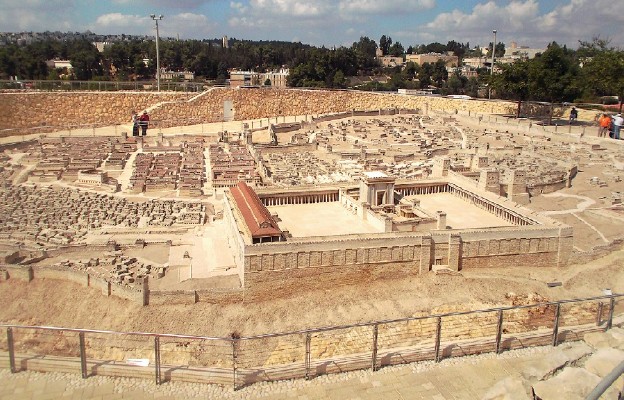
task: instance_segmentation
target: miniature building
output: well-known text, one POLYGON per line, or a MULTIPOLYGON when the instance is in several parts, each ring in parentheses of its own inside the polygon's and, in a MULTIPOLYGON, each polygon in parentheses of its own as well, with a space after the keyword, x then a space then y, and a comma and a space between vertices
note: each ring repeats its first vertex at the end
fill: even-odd
MULTIPOLYGON (((331 188, 295 191, 274 188, 262 190, 262 200, 245 184, 238 184, 226 198, 224 212, 229 213, 228 219, 236 250, 235 259, 242 271, 245 290, 272 290, 277 285, 301 285, 301 278, 307 282, 333 279, 331 271, 338 271, 353 280, 364 271, 368 274, 412 275, 442 268, 456 271, 461 269, 512 265, 529 266, 566 265, 572 251, 572 228, 543 216, 538 216, 498 195, 482 191, 474 181, 452 172, 444 179, 429 180, 395 183, 393 178, 377 172, 365 175, 365 180, 359 187, 331 188), (356 234, 337 236, 332 241, 327 235, 304 237, 290 231, 293 237, 287 242, 279 237, 283 233, 266 208, 260 207, 261 203, 292 207, 320 202, 337 202, 349 217, 362 220, 375 227, 376 233, 356 234), (409 211, 410 203, 395 198, 414 196, 449 196, 481 209, 505 222, 502 227, 507 229, 460 228, 448 227, 449 221, 446 211, 433 211, 431 217, 423 219, 428 230, 402 230, 401 218, 418 216, 421 212, 416 202, 409 211), (369 200, 371 204, 383 205, 387 202, 403 211, 403 215, 390 216, 387 207, 366 207, 369 200), (393 191, 392 197, 388 197, 388 191, 393 191)), ((498 184, 498 174, 484 172, 484 177, 492 178, 491 185, 498 184)))
POLYGON ((361 201, 367 203, 373 207, 382 206, 388 204, 393 204, 395 178, 391 177, 384 173, 379 171, 375 171, 373 172, 365 172, 364 175, 365 179, 360 183, 360 192, 359 196, 361 201))
POLYGON ((525 205, 529 203, 529 194, 527 193, 526 182, 526 175, 525 171, 519 170, 512 170, 507 192, 509 199, 517 203, 525 205))
POLYGON ((102 185, 107 179, 107 173, 101 171, 90 169, 92 170, 83 170, 78 172, 77 182, 82 183, 97 185, 102 185))
POLYGON ((448 176, 448 174, 450 167, 450 159, 447 157, 439 157, 434 160, 434 164, 432 170, 432 177, 437 178, 448 176))
POLYGON ((244 229, 245 239, 252 243, 259 243, 279 241, 285 240, 282 232, 270 213, 260 200, 257 194, 245 183, 241 182, 231 189, 230 191, 236 210, 237 217, 243 222, 239 226, 244 229))
POLYGON ((493 169, 485 169, 481 171, 479 179, 479 188, 486 191, 500 195, 500 175, 498 171, 493 169))

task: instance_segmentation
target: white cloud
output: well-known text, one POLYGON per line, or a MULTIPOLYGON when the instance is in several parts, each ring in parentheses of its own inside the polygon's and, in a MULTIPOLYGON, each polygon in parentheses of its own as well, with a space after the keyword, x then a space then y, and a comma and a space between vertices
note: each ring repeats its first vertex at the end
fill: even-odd
POLYGON ((298 0, 251 0, 249 3, 251 13, 256 14, 266 14, 294 16, 297 17, 316 17, 326 15, 332 8, 332 2, 327 0, 314 1, 298 0))
MULTIPOLYGON (((220 34, 216 30, 216 24, 208 19, 208 17, 202 14, 186 13, 181 13, 176 15, 166 16, 159 22, 159 33, 161 37, 170 37, 195 38, 203 35, 206 37, 216 37, 220 34)), ((117 13, 110 13, 98 17, 93 25, 90 29, 95 32, 104 33, 121 33, 135 34, 155 36, 155 25, 153 20, 149 16, 139 15, 133 15, 117 13)))
POLYGON ((498 33, 497 40, 508 44, 513 41, 534 47, 545 47, 549 42, 554 41, 576 47, 578 40, 589 40, 595 35, 612 38, 612 45, 624 45, 624 35, 621 28, 624 18, 624 13, 609 11, 613 9, 613 0, 561 0, 558 5, 543 1, 542 7, 551 9, 541 15, 539 0, 514 0, 505 4, 495 1, 489 1, 477 4, 468 13, 457 10, 440 14, 432 21, 413 31, 413 36, 426 44, 425 38, 435 37, 439 41, 455 40, 462 42, 469 41, 472 45, 477 44, 486 45, 492 41, 491 29, 497 29, 498 33))
POLYGON ((71 11, 75 6, 75 1, 53 0, 0 0, 0 30, 7 32, 32 31, 57 30, 64 31, 69 30, 75 27, 75 23, 72 22, 72 15, 71 11), (35 27, 43 27, 43 29, 38 29, 35 27))
POLYGON ((355 14, 383 14, 381 15, 418 11, 426 9, 432 9, 435 5, 435 0, 388 0, 384 1, 374 0, 343 0, 338 3, 338 8, 341 13, 346 14, 352 13, 355 14))

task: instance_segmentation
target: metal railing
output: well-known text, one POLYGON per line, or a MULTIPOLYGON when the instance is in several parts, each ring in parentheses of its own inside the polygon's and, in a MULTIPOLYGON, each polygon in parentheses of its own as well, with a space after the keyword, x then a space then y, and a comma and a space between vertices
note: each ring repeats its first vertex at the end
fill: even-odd
MULTIPOLYGON (((31 90, 54 91, 158 91, 156 81, 87 81, 65 80, 0 80, 0 90, 5 89, 18 89, 31 90)), ((215 85, 199 82, 161 82, 160 87, 161 91, 192 92, 199 92, 215 85)), ((222 85, 216 85, 221 87, 222 85)))
MULTIPOLYGON (((586 396, 585 400, 597 400, 601 397, 604 392, 606 392, 621 375, 624 374, 624 361, 623 361, 598 383, 598 385, 586 396)), ((622 392, 619 392, 618 400, 622 398, 622 392)))
POLYGON ((27 369, 69 372, 80 372, 84 379, 92 375, 117 375, 133 377, 153 377, 156 384, 173 380, 231 385, 236 389, 258 382, 301 378, 310 379, 319 375, 363 369, 376 370, 385 366, 427 360, 439 361, 445 358, 491 352, 500 353, 506 350, 541 345, 557 346, 561 342, 579 340, 587 333, 611 329, 617 307, 619 315, 624 313, 618 301, 624 294, 614 295, 431 315, 244 337, 234 334, 229 337, 214 337, 137 332, 122 332, 41 326, 1 325, 6 331, 6 340, 0 340, 0 348, 7 351, 10 371, 14 373, 27 369))

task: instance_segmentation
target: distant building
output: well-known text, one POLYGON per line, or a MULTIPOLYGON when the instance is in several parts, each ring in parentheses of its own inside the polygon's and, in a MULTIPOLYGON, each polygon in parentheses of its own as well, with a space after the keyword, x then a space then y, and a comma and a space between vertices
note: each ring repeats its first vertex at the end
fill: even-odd
POLYGON ((287 87, 287 81, 289 74, 289 69, 282 68, 278 71, 273 71, 262 74, 261 80, 262 78, 263 84, 269 79, 272 87, 287 87))
POLYGON ((104 41, 106 42, 94 42, 92 43, 100 53, 104 52, 105 49, 113 44, 112 42, 108 42, 104 41))
POLYGON ((228 36, 223 36, 222 41, 222 47, 226 49, 229 48, 229 40, 228 36))
POLYGON ((174 80, 193 81, 195 78, 194 72, 186 71, 173 71, 161 70, 161 74, 160 75, 161 79, 166 80, 174 80))
POLYGON ((263 86, 268 79, 271 83, 272 87, 287 87, 287 79, 289 75, 289 69, 282 68, 280 70, 262 73, 251 71, 230 70, 230 86, 235 87, 263 86))
POLYGON ((464 66, 467 66, 473 68, 483 68, 490 65, 486 57, 472 57, 470 58, 464 58, 462 62, 464 66))
POLYGON ((385 67, 392 67, 401 66, 405 63, 402 56, 380 56, 382 57, 377 57, 377 60, 385 67))
POLYGON ((406 62, 413 62, 419 65, 423 65, 425 63, 433 64, 442 59, 447 67, 457 67, 459 62, 458 56, 453 55, 449 55, 437 53, 429 53, 425 54, 408 54, 406 57, 406 62))
POLYGON ((505 49, 505 54, 503 58, 512 59, 516 60, 519 59, 533 59, 538 53, 542 53, 547 49, 539 48, 531 48, 524 46, 518 46, 516 42, 511 42, 511 45, 505 49))
POLYGON ((50 60, 46 61, 46 65, 50 68, 56 69, 61 68, 65 68, 69 70, 73 69, 73 67, 70 61, 68 60, 58 60, 54 59, 56 60, 50 60))

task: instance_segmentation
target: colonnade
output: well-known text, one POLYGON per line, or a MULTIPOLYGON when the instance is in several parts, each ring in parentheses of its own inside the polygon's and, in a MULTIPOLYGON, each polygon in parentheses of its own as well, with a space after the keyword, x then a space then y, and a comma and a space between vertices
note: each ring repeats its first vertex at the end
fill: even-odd
POLYGON ((335 202, 339 201, 339 194, 337 190, 336 192, 314 193, 281 194, 268 197, 261 197, 262 204, 268 207, 272 206, 299 204, 309 204, 331 202, 335 202))
POLYGON ((402 187, 398 188, 395 185, 395 191, 404 196, 437 194, 446 192, 450 193, 465 200, 514 225, 524 226, 527 225, 534 225, 536 222, 526 217, 516 213, 494 202, 481 197, 452 183, 446 184, 436 184, 425 186, 402 187))
POLYGON ((436 185, 424 186, 411 187, 407 187, 397 188, 395 185, 395 191, 399 193, 404 196, 420 195, 435 194, 440 193, 449 192, 448 184, 434 184, 436 185))
POLYGON ((515 225, 523 226, 536 224, 535 222, 525 217, 511 211, 504 207, 489 200, 483 198, 471 192, 457 186, 453 184, 449 184, 448 187, 450 193, 467 201, 475 205, 480 208, 484 209, 490 213, 515 225))

